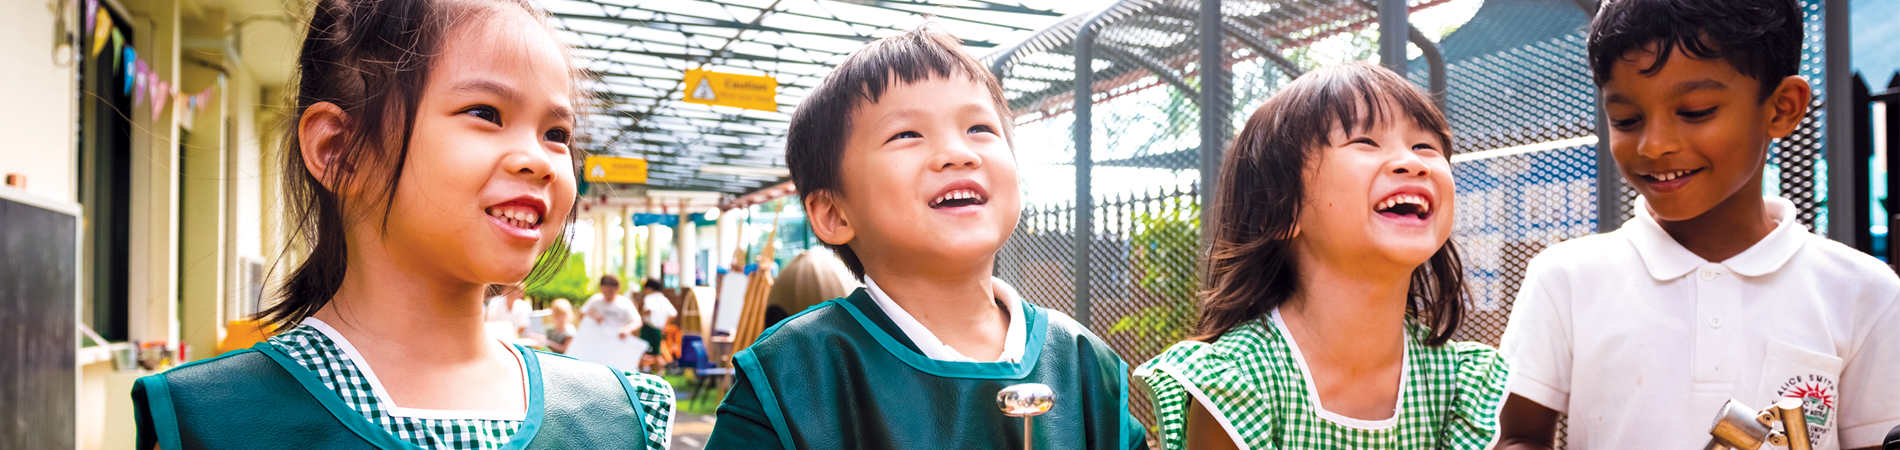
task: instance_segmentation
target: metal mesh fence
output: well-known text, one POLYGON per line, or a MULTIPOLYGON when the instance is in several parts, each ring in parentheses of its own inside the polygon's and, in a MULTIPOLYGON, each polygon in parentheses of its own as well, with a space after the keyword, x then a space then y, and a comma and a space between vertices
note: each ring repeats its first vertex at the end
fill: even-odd
MULTIPOLYGON (((1026 206, 1015 234, 998 257, 997 274, 1037 304, 1082 318, 1133 367, 1181 339, 1196 318, 1200 233, 1200 95, 1198 0, 1140 1, 1122 1, 1097 17, 1073 17, 1017 48, 1002 53, 996 67, 1017 119, 1017 155, 1024 180, 1026 206), (1075 39, 1090 20, 1098 21, 1091 52, 1092 90, 1085 161, 1077 161, 1075 39), (1078 225, 1088 225, 1087 297, 1076 293, 1078 225), (1089 222, 1077 223, 1085 206, 1089 222)), ((1596 93, 1584 49, 1588 15, 1566 0, 1487 0, 1470 22, 1439 42, 1447 62, 1446 112, 1453 129, 1458 212, 1454 238, 1464 255, 1473 311, 1454 338, 1498 345, 1529 261, 1548 246, 1598 230, 1598 170, 1598 157, 1596 93)), ((1371 57, 1377 21, 1371 9, 1355 0, 1223 1, 1224 59, 1233 84, 1224 100, 1229 135, 1257 106, 1289 80, 1288 71, 1371 57)), ((1813 112, 1793 136, 1779 141, 1771 156, 1768 193, 1793 199, 1809 229, 1825 230, 1825 205, 1821 0, 1803 0, 1809 24, 1801 71, 1816 86, 1813 112)), ((1618 224, 1632 216, 1635 192, 1618 181, 1623 208, 1608 218, 1618 224)), ((1131 396, 1131 411, 1145 424, 1155 424, 1147 398, 1131 396)), ((1425 61, 1413 60, 1410 79, 1426 86, 1425 61)), ((1445 0, 1411 0, 1413 11, 1440 5, 1445 0)))

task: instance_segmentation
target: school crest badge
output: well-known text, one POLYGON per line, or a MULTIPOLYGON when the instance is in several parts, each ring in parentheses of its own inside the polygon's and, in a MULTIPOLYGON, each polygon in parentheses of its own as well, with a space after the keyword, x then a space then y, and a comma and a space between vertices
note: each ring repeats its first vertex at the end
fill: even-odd
POLYGON ((1818 443, 1832 427, 1832 415, 1836 408, 1838 392, 1834 380, 1826 376, 1818 374, 1807 374, 1789 378, 1781 384, 1777 391, 1778 397, 1803 399, 1804 414, 1809 429, 1808 434, 1811 443, 1818 443))

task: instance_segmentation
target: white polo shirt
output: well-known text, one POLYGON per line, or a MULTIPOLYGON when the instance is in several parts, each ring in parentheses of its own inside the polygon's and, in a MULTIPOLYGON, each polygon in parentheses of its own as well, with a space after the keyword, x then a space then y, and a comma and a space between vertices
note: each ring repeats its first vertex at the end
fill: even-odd
POLYGON ((1886 432, 1900 423, 1900 282, 1893 270, 1870 256, 1812 234, 1795 219, 1795 206, 1783 198, 1764 199, 1779 224, 1766 238, 1726 261, 1711 264, 1687 250, 1661 229, 1638 198, 1637 215, 1613 233, 1584 237, 1554 245, 1532 260, 1500 348, 1514 369, 1508 391, 1569 415, 1567 440, 1570 449, 1695 449, 1709 442, 1709 429, 1722 403, 1732 397, 1757 410, 1784 396, 1805 398, 1815 450, 1879 446, 1886 432))

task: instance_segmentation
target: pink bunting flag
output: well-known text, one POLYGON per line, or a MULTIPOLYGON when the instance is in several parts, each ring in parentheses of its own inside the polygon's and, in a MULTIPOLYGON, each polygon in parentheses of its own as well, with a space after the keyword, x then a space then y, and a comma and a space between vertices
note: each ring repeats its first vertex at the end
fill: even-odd
POLYGON ((131 71, 135 74, 134 87, 131 96, 135 107, 142 105, 146 96, 147 70, 143 60, 136 57, 130 67, 131 71))
POLYGON ((91 34, 94 29, 94 22, 98 7, 98 0, 86 0, 83 18, 83 25, 85 28, 85 32, 82 36, 91 34))
POLYGON ((169 92, 171 87, 168 81, 161 80, 154 84, 154 88, 152 94, 152 117, 157 117, 162 114, 170 101, 170 96, 169 92))

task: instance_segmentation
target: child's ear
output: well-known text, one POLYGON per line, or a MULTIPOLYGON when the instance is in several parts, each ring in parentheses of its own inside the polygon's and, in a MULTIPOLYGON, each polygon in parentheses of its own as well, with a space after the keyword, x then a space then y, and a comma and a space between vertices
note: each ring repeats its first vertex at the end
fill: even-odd
POLYGON ((803 200, 808 222, 814 234, 823 242, 834 245, 844 245, 855 238, 855 233, 845 212, 837 201, 837 196, 828 190, 819 190, 807 195, 803 200))
POLYGON ((1783 138, 1789 136, 1806 116, 1813 95, 1812 87, 1805 78, 1798 76, 1791 76, 1783 78, 1766 101, 1772 112, 1765 127, 1771 138, 1783 138))
POLYGON ((330 102, 320 102, 307 107, 297 124, 298 138, 303 162, 308 172, 326 188, 335 193, 342 194, 335 182, 333 169, 340 173, 354 172, 348 163, 341 162, 341 156, 346 150, 345 133, 347 125, 347 118, 341 108, 330 102))

